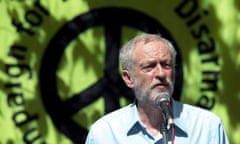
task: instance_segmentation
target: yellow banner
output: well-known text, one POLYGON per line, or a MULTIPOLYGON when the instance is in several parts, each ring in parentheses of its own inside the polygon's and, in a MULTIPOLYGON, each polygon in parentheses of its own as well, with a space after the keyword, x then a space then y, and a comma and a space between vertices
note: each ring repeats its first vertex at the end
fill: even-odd
POLYGON ((118 58, 118 52, 121 45, 137 34, 144 32, 153 33, 159 33, 173 42, 178 52, 177 61, 177 81, 175 85, 176 89, 174 95, 175 99, 210 110, 220 116, 227 131, 230 143, 240 143, 240 117, 239 113, 240 93, 238 85, 240 69, 240 60, 239 41, 240 37, 239 20, 239 3, 233 0, 223 1, 194 0, 190 1, 182 0, 175 0, 161 1, 151 0, 147 2, 134 0, 130 1, 126 0, 118 1, 106 0, 102 1, 66 0, 27 0, 23 1, 17 0, 0 0, 0 13, 1 17, 0 24, 0 78, 1 82, 0 99, 0 144, 11 143, 21 144, 25 143, 32 144, 54 143, 59 144, 83 143, 89 128, 93 122, 105 114, 125 105, 133 100, 132 92, 124 85, 119 73, 118 58))

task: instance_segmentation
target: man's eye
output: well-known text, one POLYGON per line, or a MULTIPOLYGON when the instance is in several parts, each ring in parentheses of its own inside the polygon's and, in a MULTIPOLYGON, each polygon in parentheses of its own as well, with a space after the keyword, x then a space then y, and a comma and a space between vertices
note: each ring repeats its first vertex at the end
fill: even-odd
POLYGON ((172 68, 172 64, 166 63, 164 63, 161 65, 165 68, 172 68))
POLYGON ((152 71, 153 67, 152 65, 146 65, 148 66, 144 66, 143 69, 144 72, 148 72, 152 71))

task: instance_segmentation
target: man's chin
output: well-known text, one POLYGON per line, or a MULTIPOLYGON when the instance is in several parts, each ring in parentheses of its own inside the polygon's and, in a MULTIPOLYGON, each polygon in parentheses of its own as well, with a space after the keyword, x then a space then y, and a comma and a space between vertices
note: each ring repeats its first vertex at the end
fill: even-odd
POLYGON ((155 93, 156 97, 162 98, 163 97, 170 97, 170 95, 169 91, 163 91, 155 93))

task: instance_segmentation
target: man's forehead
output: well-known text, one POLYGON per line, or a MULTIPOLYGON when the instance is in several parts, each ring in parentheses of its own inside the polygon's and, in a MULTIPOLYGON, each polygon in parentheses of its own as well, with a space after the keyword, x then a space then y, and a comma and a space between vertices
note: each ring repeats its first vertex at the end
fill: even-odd
POLYGON ((150 41, 146 43, 147 42, 140 42, 136 44, 136 46, 135 50, 134 50, 136 54, 148 52, 160 50, 169 51, 168 45, 162 41, 158 40, 153 40, 155 41, 150 41))

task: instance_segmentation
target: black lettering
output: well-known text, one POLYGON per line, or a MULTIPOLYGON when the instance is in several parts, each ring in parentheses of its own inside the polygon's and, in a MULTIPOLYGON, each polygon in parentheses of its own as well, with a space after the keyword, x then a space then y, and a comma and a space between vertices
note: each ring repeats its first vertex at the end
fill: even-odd
POLYGON ((182 18, 186 18, 192 15, 198 8, 198 4, 197 0, 185 0, 178 6, 177 6, 175 10, 178 15, 182 18))
MULTIPOLYGON (((187 21, 187 26, 190 27, 197 23, 200 19, 201 21, 201 16, 202 15, 198 14, 192 18, 191 19, 187 21)), ((204 9, 203 14, 207 15, 208 13, 209 12, 205 10, 204 9)))
POLYGON ((25 17, 26 21, 31 24, 31 25, 36 26, 40 25, 42 21, 42 19, 41 15, 40 15, 36 12, 32 10, 30 10, 26 12, 25 17))
MULTIPOLYGON (((215 49, 215 42, 213 38, 209 37, 203 40, 199 40, 198 45, 198 50, 199 54, 204 54, 213 52, 215 49)), ((203 39, 204 34, 205 35, 208 35, 210 32, 207 26, 205 25, 201 25, 198 30, 199 31, 192 30, 191 32, 192 36, 196 39, 203 39)))
POLYGON ((14 112, 12 119, 13 117, 13 120, 15 124, 17 127, 21 127, 21 126, 25 125, 25 124, 37 119, 38 119, 38 115, 35 115, 37 114, 31 116, 30 114, 25 111, 19 111, 15 113, 14 112))
POLYGON ((21 87, 21 83, 7 83, 6 85, 5 83, 5 88, 20 88, 21 87))
POLYGON ((192 36, 196 39, 200 39, 204 34, 209 34, 209 30, 207 26, 205 25, 201 25, 198 30, 199 31, 196 31, 192 30, 191 32, 192 36))
POLYGON ((24 32, 30 35, 34 35, 34 32, 32 30, 24 28, 22 24, 17 22, 17 21, 13 19, 12 22, 12 23, 16 28, 18 33, 19 32, 24 32))
MULTIPOLYGON (((36 141, 41 138, 41 136, 38 132, 36 136, 36 133, 34 137, 34 132, 37 132, 36 128, 32 128, 30 129, 24 133, 23 138, 24 142, 27 144, 32 144, 36 141)), ((45 144, 45 142, 40 143, 43 144, 45 144)))
POLYGON ((9 77, 16 78, 20 77, 23 73, 24 74, 25 69, 27 72, 28 70, 29 75, 29 79, 33 78, 32 77, 32 72, 31 68, 27 65, 23 64, 6 64, 5 71, 8 75, 9 77))
POLYGON ((202 62, 203 64, 208 63, 214 63, 215 65, 219 65, 218 58, 218 56, 214 56, 209 58, 203 59, 202 58, 202 62))
POLYGON ((217 91, 218 89, 217 84, 218 80, 219 72, 215 71, 204 71, 202 72, 203 76, 202 83, 208 84, 207 85, 207 87, 203 88, 201 88, 202 93, 204 91, 217 91))
POLYGON ((12 104, 17 105, 15 106, 20 106, 24 105, 25 101, 24 98, 23 93, 11 93, 9 94, 8 95, 8 99, 7 100, 9 108, 10 106, 11 108, 12 104))
POLYGON ((204 41, 202 41, 198 42, 198 50, 199 54, 204 54, 214 52, 215 48, 215 41, 211 38, 207 39, 210 40, 208 42, 204 41))
POLYGON ((38 9, 46 15, 49 15, 49 12, 46 10, 48 9, 46 9, 41 5, 40 0, 36 0, 34 4, 38 9))
POLYGON ((187 26, 190 27, 195 23, 197 23, 195 22, 201 18, 201 16, 200 15, 196 15, 196 16, 187 21, 187 26))
POLYGON ((21 54, 19 54, 27 51, 27 48, 22 46, 14 45, 12 46, 11 46, 9 51, 8 56, 10 56, 20 60, 24 60, 25 58, 25 56, 21 54))
POLYGON ((198 106, 205 109, 210 110, 215 106, 216 100, 214 97, 210 99, 210 97, 209 99, 206 95, 202 95, 199 99, 196 104, 196 106, 198 106))

